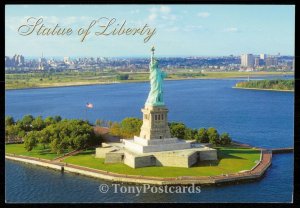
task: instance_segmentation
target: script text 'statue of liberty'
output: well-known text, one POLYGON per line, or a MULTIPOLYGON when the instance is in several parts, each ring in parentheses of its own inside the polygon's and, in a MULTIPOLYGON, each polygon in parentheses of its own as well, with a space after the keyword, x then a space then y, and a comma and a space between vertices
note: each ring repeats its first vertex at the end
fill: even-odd
MULTIPOLYGON (((144 36, 144 43, 148 42, 153 36, 156 32, 156 28, 152 28, 147 24, 142 25, 144 26, 138 27, 126 27, 127 21, 125 20, 121 23, 117 23, 117 18, 112 18, 102 17, 96 20, 92 20, 87 27, 82 27, 77 30, 77 35, 81 36, 81 43, 86 39, 86 37, 92 33, 96 36, 116 36, 125 35, 129 36, 130 35, 134 36, 137 35, 144 36)), ((28 17, 26 24, 22 25, 17 29, 20 35, 26 36, 34 34, 42 36, 70 36, 73 32, 73 27, 62 27, 57 24, 53 27, 45 26, 43 18, 28 17)))

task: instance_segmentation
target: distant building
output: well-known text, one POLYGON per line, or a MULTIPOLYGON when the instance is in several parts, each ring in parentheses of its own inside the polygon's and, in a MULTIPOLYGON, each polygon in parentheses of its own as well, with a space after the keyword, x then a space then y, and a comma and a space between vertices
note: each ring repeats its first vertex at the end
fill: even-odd
POLYGON ((269 67, 274 66, 278 66, 278 61, 277 57, 267 57, 265 61, 265 66, 269 67))
POLYGON ((72 62, 70 62, 70 58, 68 57, 64 57, 63 61, 65 61, 63 62, 68 65, 72 62))
POLYGON ((254 56, 251 54, 242 54, 241 57, 241 66, 244 67, 250 67, 250 68, 254 67, 254 56))
POLYGON ((24 56, 20 55, 18 55, 17 58, 17 65, 20 66, 24 66, 25 64, 25 60, 24 56))
POLYGON ((255 67, 259 67, 260 65, 260 58, 259 57, 255 57, 254 64, 255 67))
POLYGON ((293 71, 295 71, 295 59, 293 59, 292 70, 293 71))
POLYGON ((39 58, 38 63, 38 70, 45 70, 47 66, 47 62, 46 58, 43 57, 43 53, 42 52, 42 57, 39 58))
POLYGON ((6 66, 24 66, 25 64, 25 60, 24 56, 15 54, 11 59, 9 57, 5 58, 6 65, 7 63, 8 65, 6 66))
POLYGON ((266 54, 260 54, 260 59, 264 60, 268 57, 267 56, 266 54))
POLYGON ((5 67, 9 67, 12 66, 12 62, 10 58, 8 57, 10 56, 5 56, 5 67))

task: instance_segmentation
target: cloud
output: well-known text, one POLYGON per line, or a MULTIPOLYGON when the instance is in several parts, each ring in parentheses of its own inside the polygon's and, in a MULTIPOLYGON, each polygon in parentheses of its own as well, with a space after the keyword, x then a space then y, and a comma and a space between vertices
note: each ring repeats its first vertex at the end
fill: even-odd
POLYGON ((55 25, 62 21, 62 19, 61 19, 56 16, 38 16, 40 17, 36 17, 36 19, 41 18, 43 18, 43 23, 47 24, 51 24, 55 25))
POLYGON ((234 27, 229 27, 223 30, 226 32, 238 32, 239 31, 238 28, 234 27))
POLYGON ((183 15, 184 14, 187 14, 189 12, 186 10, 182 10, 183 15))
POLYGON ((140 10, 138 9, 133 9, 135 10, 131 10, 130 13, 132 14, 136 14, 140 13, 140 10))
POLYGON ((155 13, 153 13, 149 15, 148 18, 150 21, 154 21, 157 17, 157 14, 155 13))
POLYGON ((179 27, 170 27, 172 28, 167 28, 166 31, 171 32, 175 32, 179 30, 179 27))
POLYGON ((210 16, 210 13, 208 12, 200 12, 196 15, 202 18, 206 18, 210 16))
POLYGON ((188 25, 184 27, 183 30, 187 32, 198 30, 203 28, 203 26, 201 25, 188 25))
POLYGON ((149 9, 150 15, 149 13, 148 19, 149 21, 153 21, 157 19, 172 21, 176 20, 177 18, 177 16, 171 13, 171 8, 167 6, 162 6, 158 7, 153 7, 149 9))
POLYGON ((72 16, 71 16, 69 17, 64 18, 63 23, 63 24, 67 25, 71 25, 79 21, 80 20, 82 19, 80 17, 72 16))
POLYGON ((162 19, 167 20, 176 20, 177 16, 176 18, 176 15, 165 15, 161 16, 162 19))
POLYGON ((17 31, 17 30, 21 25, 26 24, 27 21, 26 20, 31 16, 8 16, 7 18, 6 16, 5 23, 5 27, 9 29, 15 31, 13 32, 17 31))
POLYGON ((170 7, 166 6, 161 6, 160 8, 160 12, 162 13, 166 13, 164 14, 169 13, 171 12, 171 11, 170 7))
POLYGON ((149 12, 151 13, 155 13, 159 10, 155 7, 153 7, 149 9, 149 12))

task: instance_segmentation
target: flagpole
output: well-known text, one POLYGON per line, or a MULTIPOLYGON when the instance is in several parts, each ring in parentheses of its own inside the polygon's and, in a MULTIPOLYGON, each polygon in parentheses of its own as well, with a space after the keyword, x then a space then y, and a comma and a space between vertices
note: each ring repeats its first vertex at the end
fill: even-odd
POLYGON ((88 108, 93 108, 93 104, 92 103, 88 103, 86 104, 85 113, 85 119, 87 122, 87 112, 88 108))
POLYGON ((87 119, 87 107, 85 107, 85 122, 87 119))

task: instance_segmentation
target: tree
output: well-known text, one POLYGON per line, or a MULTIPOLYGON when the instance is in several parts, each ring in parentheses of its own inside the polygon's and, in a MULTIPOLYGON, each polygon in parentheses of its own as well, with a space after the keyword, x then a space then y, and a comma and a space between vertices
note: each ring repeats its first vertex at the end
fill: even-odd
POLYGON ((118 136, 122 135, 121 134, 121 128, 119 123, 117 122, 113 122, 113 124, 111 126, 109 131, 111 135, 118 136))
POLYGON ((9 116, 5 116, 5 126, 9 126, 15 124, 15 122, 13 118, 14 117, 9 116))
POLYGON ((221 134, 220 139, 220 144, 223 145, 227 145, 231 144, 231 140, 232 141, 228 133, 224 132, 226 133, 221 134))
POLYGON ((35 130, 39 131, 43 129, 45 126, 45 124, 41 116, 39 116, 35 118, 32 122, 32 129, 35 130))
POLYGON ((52 140, 50 144, 51 151, 57 153, 55 154, 59 154, 63 153, 64 148, 63 147, 60 142, 58 138, 56 138, 52 140))
POLYGON ((107 124, 108 124, 108 128, 111 128, 113 124, 113 122, 112 121, 108 121, 107 124))
POLYGON ((86 143, 88 139, 89 135, 87 134, 82 134, 82 135, 74 137, 72 139, 74 146, 75 149, 80 149, 86 147, 86 143))
POLYGON ((121 121, 120 126, 121 127, 120 130, 121 136, 124 138, 131 138, 136 135, 138 135, 140 134, 140 130, 142 125, 142 120, 137 118, 129 117, 130 118, 126 118, 121 121))
POLYGON ((82 149, 88 147, 86 146, 94 145, 98 142, 97 139, 98 139, 95 134, 94 131, 93 127, 88 124, 87 122, 79 121, 73 121, 69 127, 71 128, 70 134, 68 135, 70 139, 70 143, 71 142, 74 149, 82 149))
POLYGON ((19 121, 20 127, 27 132, 31 130, 31 126, 34 119, 35 118, 31 115, 26 115, 22 118, 23 119, 19 121))
POLYGON ((119 80, 128 80, 129 76, 128 74, 119 74, 115 77, 119 80))
POLYGON ((99 119, 97 119, 95 123, 96 126, 100 126, 103 125, 103 120, 99 119))
POLYGON ((208 143, 209 141, 208 134, 206 128, 200 128, 198 132, 198 136, 197 140, 198 139, 197 141, 201 143, 208 143))
POLYGON ((50 143, 51 136, 51 132, 50 132, 49 128, 44 128, 44 129, 40 131, 40 136, 39 134, 38 142, 43 145, 44 150, 46 146, 46 145, 50 143))
POLYGON ((27 151, 31 151, 35 146, 36 148, 37 142, 38 132, 36 131, 32 131, 28 132, 26 136, 24 138, 24 146, 27 151))
POLYGON ((57 123, 61 121, 62 120, 61 116, 54 116, 53 120, 54 120, 55 123, 57 123))
POLYGON ((51 116, 49 116, 45 118, 44 121, 46 125, 46 126, 56 123, 53 117, 51 116))
POLYGON ((197 131, 197 130, 189 128, 186 128, 185 131, 184 139, 187 140, 191 140, 196 139, 197 131))
POLYGON ((89 123, 82 120, 73 119, 69 120, 64 119, 60 122, 52 124, 47 127, 41 131, 41 137, 39 142, 45 145, 50 143, 50 147, 52 152, 57 152, 55 153, 60 154, 66 149, 83 149, 89 146, 91 146, 99 143, 100 138, 95 135, 93 127, 89 123))
POLYGON ((209 140, 209 142, 215 145, 218 145, 220 143, 219 138, 219 134, 215 128, 209 127, 211 128, 208 128, 207 132, 209 140))
POLYGON ((17 126, 18 131, 18 135, 17 136, 19 140, 20 138, 20 140, 24 138, 26 134, 26 132, 19 127, 17 126))
POLYGON ((186 126, 182 123, 173 122, 169 124, 170 128, 170 132, 172 137, 174 137, 182 139, 185 137, 185 132, 186 126))
POLYGON ((5 129, 5 137, 6 141, 12 140, 16 140, 18 138, 18 134, 21 129, 20 130, 19 126, 15 125, 9 125, 11 126, 7 126, 5 129))

